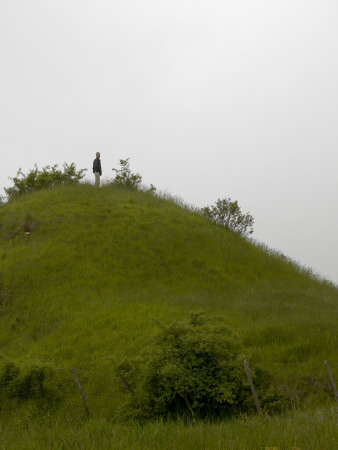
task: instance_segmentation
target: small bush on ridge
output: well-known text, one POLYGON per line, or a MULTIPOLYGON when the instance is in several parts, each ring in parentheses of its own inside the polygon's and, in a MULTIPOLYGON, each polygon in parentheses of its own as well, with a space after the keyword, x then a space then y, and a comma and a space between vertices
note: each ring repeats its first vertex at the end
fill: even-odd
POLYGON ((86 169, 77 170, 74 162, 69 165, 65 163, 62 170, 59 169, 57 164, 51 166, 47 166, 39 170, 37 165, 26 174, 20 169, 18 171, 16 177, 10 178, 13 182, 14 186, 4 189, 8 197, 11 198, 17 196, 26 192, 30 192, 41 189, 67 183, 71 183, 72 184, 77 183, 84 177, 86 169))
POLYGON ((125 159, 125 160, 121 159, 119 160, 120 164, 120 168, 118 169, 113 168, 112 170, 117 173, 112 183, 122 186, 139 189, 141 186, 142 180, 142 176, 138 173, 132 173, 129 164, 129 158, 125 159))

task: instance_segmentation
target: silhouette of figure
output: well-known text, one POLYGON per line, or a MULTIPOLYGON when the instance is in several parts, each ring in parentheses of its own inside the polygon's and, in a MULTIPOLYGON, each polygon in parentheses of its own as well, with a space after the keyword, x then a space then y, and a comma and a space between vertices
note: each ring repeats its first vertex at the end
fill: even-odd
POLYGON ((95 176, 95 186, 100 187, 100 178, 102 174, 101 163, 100 157, 100 153, 98 151, 96 154, 96 157, 93 162, 93 172, 95 176))

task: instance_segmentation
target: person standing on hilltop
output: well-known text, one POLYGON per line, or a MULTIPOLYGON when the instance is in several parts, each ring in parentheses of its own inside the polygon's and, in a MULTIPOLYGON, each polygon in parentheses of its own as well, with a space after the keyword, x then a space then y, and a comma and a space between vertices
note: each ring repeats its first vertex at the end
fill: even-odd
POLYGON ((93 162, 93 172, 95 176, 95 186, 100 187, 100 178, 102 174, 101 163, 100 158, 100 154, 98 151, 96 154, 96 157, 93 162))

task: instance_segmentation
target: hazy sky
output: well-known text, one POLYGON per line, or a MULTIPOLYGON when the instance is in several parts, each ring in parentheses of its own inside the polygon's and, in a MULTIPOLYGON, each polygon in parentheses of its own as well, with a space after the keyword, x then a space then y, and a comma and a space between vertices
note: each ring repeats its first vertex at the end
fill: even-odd
POLYGON ((238 201, 244 212, 249 211, 255 218, 254 237, 338 283, 337 259, 338 189, 338 1, 331 0, 0 0, 0 187, 12 185, 7 176, 14 176, 20 166, 25 170, 54 163, 75 162, 78 168, 91 168, 96 151, 100 151, 104 176, 113 178, 112 167, 117 167, 119 159, 130 157, 131 167, 142 175, 145 183, 179 196, 198 207, 212 204, 219 198, 229 197, 238 201))

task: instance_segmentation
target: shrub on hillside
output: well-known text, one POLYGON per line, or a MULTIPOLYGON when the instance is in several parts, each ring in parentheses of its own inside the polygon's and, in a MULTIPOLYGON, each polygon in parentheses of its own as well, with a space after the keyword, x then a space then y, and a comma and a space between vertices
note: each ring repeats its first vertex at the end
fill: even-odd
POLYGON ((142 176, 138 173, 133 173, 130 168, 129 158, 125 159, 127 160, 119 159, 120 165, 120 169, 113 168, 112 170, 117 173, 112 182, 114 184, 132 189, 141 190, 147 192, 155 192, 156 188, 151 183, 150 187, 142 185, 142 176))
POLYGON ((26 192, 31 192, 37 190, 62 184, 70 183, 71 184, 77 183, 84 177, 86 169, 77 170, 74 162, 69 165, 65 163, 63 166, 63 170, 59 169, 57 164, 51 166, 47 166, 39 170, 37 165, 26 174, 20 169, 18 171, 16 177, 10 178, 13 182, 13 186, 5 189, 6 195, 10 198, 17 196, 26 192))
POLYGON ((213 222, 229 229, 237 233, 242 236, 245 236, 253 233, 253 225, 254 219, 249 213, 245 214, 242 213, 237 201, 232 202, 230 198, 226 198, 224 199, 218 199, 214 206, 207 206, 201 209, 201 213, 209 218, 213 222))
POLYGON ((10 408, 11 404, 16 405, 23 402, 32 401, 40 408, 45 407, 49 408, 54 407, 61 401, 60 390, 60 384, 55 382, 54 373, 50 368, 44 367, 33 367, 22 370, 13 363, 7 363, 0 375, 0 406, 10 408))
MULTIPOLYGON (((232 331, 222 324, 218 325, 206 320, 205 316, 201 314, 192 314, 190 321, 178 322, 163 328, 162 332, 157 336, 153 346, 143 353, 138 359, 131 361, 126 361, 118 368, 120 376, 131 385, 134 394, 127 404, 127 416, 144 418, 153 416, 172 417, 179 415, 187 415, 201 418, 205 417, 228 416, 241 411, 249 411, 253 409, 254 405, 243 365, 244 355, 243 345, 232 331)), ((252 368, 252 374, 254 381, 258 388, 262 386, 267 387, 269 383, 269 378, 266 373, 252 368)), ((267 403, 279 400, 278 394, 273 389, 269 391, 270 398, 267 403)))
POLYGON ((129 188, 133 188, 140 189, 142 181, 142 176, 138 173, 132 173, 130 167, 129 158, 125 159, 125 160, 121 159, 119 160, 120 164, 120 169, 112 169, 116 174, 115 178, 113 179, 113 183, 117 185, 124 186, 129 188))

